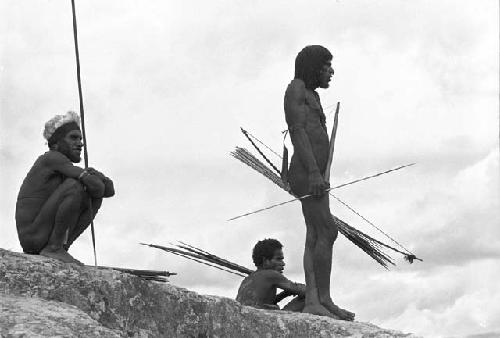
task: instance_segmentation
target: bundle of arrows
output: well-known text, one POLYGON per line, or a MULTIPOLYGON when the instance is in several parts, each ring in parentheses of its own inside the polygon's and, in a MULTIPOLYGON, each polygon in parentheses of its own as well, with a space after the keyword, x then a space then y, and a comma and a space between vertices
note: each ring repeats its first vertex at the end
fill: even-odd
POLYGON ((140 244, 154 248, 156 248, 175 255, 209 266, 217 269, 243 277, 253 272, 252 270, 210 253, 206 251, 183 242, 179 241, 179 244, 171 244, 171 246, 164 246, 153 244, 140 243, 140 244))
POLYGON ((102 269, 110 269, 118 271, 125 273, 134 275, 146 280, 160 282, 168 282, 167 278, 173 275, 178 274, 176 273, 166 271, 150 270, 142 270, 123 268, 113 267, 101 266, 97 266, 97 268, 102 269))

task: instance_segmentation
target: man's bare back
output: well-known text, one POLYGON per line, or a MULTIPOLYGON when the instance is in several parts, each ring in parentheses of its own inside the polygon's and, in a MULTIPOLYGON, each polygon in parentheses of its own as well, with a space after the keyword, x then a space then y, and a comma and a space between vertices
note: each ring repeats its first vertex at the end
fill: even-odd
POLYGON ((300 284, 293 283, 280 273, 274 270, 269 270, 257 270, 244 279, 240 286, 236 300, 242 304, 260 308, 272 308, 279 309, 276 303, 277 288, 280 288, 284 290, 288 290, 297 294, 304 291, 300 284))

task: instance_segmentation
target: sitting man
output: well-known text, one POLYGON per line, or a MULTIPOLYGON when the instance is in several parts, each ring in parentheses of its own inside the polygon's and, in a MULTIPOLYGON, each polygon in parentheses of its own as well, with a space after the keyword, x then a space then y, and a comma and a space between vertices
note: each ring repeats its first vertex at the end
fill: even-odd
POLYGON ((85 169, 72 165, 81 161, 80 153, 83 147, 79 116, 73 112, 69 112, 64 115, 57 115, 46 123, 43 135, 47 141, 49 150, 42 155, 36 160, 23 182, 18 195, 16 206, 16 223, 19 240, 24 252, 30 254, 38 254, 68 263, 81 263, 70 255, 67 251, 71 245, 84 231, 94 218, 101 205, 103 197, 111 197, 115 193, 112 181, 100 172, 92 168, 85 169))
POLYGON ((244 279, 239 288, 236 300, 242 304, 258 308, 279 310, 278 302, 287 297, 293 295, 297 296, 284 307, 283 310, 299 312, 303 310, 305 298, 305 285, 293 282, 284 277, 282 273, 285 265, 282 245, 278 240, 272 239, 264 239, 256 244, 253 249, 252 258, 257 269, 244 279), (277 296, 277 288, 284 290, 277 296))

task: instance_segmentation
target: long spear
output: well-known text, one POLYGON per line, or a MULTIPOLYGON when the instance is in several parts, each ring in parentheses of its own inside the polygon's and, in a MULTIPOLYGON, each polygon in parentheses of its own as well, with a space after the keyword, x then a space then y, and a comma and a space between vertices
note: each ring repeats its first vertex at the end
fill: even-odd
MULTIPOLYGON (((73 25, 73 31, 75 51, 76 63, 77 82, 78 86, 79 102, 80 113, 82 132, 83 141, 84 145, 84 158, 85 168, 88 168, 88 148, 86 139, 84 110, 82 90, 80 71, 80 65, 78 44, 77 31, 77 26, 75 5, 75 1, 71 0, 72 9, 73 25)), ((97 266, 96 247, 95 232, 94 223, 91 219, 91 232, 95 266, 97 266)), ((89 209, 92 216, 93 214, 92 199, 89 197, 89 209)))

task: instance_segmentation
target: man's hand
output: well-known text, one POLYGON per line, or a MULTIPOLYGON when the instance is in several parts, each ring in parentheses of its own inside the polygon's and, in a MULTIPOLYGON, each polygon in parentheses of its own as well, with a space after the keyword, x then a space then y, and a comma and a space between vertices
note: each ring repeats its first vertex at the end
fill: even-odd
POLYGON ((329 184, 325 181, 323 177, 320 173, 319 171, 315 171, 309 174, 309 193, 316 197, 322 196, 325 192, 325 190, 329 188, 329 184))
POLYGON ((112 180, 107 177, 96 169, 90 167, 85 170, 90 174, 100 179, 104 184, 104 190, 103 197, 111 197, 115 194, 114 187, 112 180))
POLYGON ((102 180, 104 180, 106 176, 94 168, 90 167, 89 166, 86 170, 89 174, 94 175, 101 179, 102 180))

